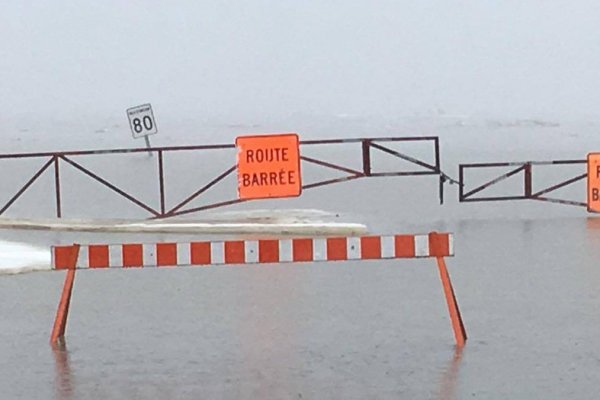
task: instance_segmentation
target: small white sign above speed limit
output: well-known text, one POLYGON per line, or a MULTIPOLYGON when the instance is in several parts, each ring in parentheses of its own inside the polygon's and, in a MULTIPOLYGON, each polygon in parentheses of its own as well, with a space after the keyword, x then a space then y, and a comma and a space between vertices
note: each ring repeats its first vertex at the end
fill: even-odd
POLYGON ((134 138, 138 138, 158 133, 151 105, 149 104, 145 104, 127 109, 127 113, 131 130, 134 138))

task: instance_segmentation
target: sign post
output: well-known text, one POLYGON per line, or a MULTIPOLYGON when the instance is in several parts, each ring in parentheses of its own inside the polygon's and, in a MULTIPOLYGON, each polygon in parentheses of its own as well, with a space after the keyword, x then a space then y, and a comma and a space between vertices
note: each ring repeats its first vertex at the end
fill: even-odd
POLYGON ((293 197, 299 196, 302 190, 299 145, 298 135, 294 133, 284 134, 236 137, 238 181, 238 198, 243 199, 255 199, 293 197))
POLYGON ((588 212, 600 212, 600 153, 589 153, 587 157, 587 206, 588 212))
MULTIPOLYGON (((151 104, 145 104, 133 107, 126 110, 129 121, 131 131, 134 139, 144 137, 148 150, 151 146, 149 136, 157 133, 157 128, 151 104)), ((150 151, 148 155, 153 155, 150 151)))

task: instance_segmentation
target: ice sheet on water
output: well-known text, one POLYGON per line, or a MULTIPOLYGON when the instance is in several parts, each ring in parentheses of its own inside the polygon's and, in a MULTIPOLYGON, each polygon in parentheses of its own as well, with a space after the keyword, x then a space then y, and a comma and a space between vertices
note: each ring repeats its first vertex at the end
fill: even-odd
POLYGON ((246 222, 273 223, 314 222, 324 222, 331 221, 336 218, 336 214, 331 212, 315 209, 259 209, 255 210, 233 211, 224 211, 216 213, 205 214, 205 220, 246 222))
POLYGON ((75 219, 24 219, 0 218, 0 227, 7 229, 22 229, 93 232, 188 233, 238 234, 249 233, 322 235, 331 234, 355 234, 364 233, 368 230, 364 224, 340 221, 337 214, 311 209, 306 210, 300 209, 276 210, 249 210, 245 211, 212 213, 199 220, 139 220, 75 219))
POLYGON ((37 247, 24 243, 5 241, 0 240, 0 275, 11 274, 15 274, 34 271, 41 271, 50 270, 51 266, 51 257, 50 248, 46 249, 37 247))
MULTIPOLYGON (((278 210, 264 209, 255 210, 220 212, 211 213, 201 220, 109 220, 87 219, 20 219, 0 218, 0 226, 4 229, 20 229, 106 233, 110 236, 114 233, 164 233, 225 234, 317 236, 342 235, 358 235, 368 233, 365 224, 340 221, 337 214, 313 209, 298 209, 278 210)), ((48 248, 38 247, 25 243, 0 240, 0 275, 47 270, 51 269, 51 257, 50 248, 53 243, 48 243, 48 248)))

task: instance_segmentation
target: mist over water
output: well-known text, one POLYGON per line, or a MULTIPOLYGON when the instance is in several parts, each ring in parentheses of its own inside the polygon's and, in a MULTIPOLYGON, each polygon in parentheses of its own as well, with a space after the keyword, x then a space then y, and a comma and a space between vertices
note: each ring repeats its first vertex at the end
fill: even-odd
POLYGON ((16 126, 56 135, 64 124, 75 120, 96 130, 107 128, 103 123, 124 118, 125 108, 148 102, 153 104, 162 131, 181 129, 183 123, 206 126, 214 123, 256 125, 298 118, 337 115, 380 119, 441 113, 451 115, 562 120, 598 119, 599 92, 595 90, 600 64, 597 24, 600 10, 596 1, 506 2, 495 4, 436 0, 424 2, 400 1, 303 2, 263 0, 241 3, 203 1, 144 4, 111 0, 92 5, 67 2, 4 4, 0 18, 0 71, 3 83, 1 132, 9 132, 16 126))

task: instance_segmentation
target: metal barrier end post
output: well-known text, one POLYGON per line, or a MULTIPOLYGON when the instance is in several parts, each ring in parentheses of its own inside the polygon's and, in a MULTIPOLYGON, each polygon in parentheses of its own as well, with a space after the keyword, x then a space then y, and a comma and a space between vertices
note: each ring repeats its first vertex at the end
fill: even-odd
POLYGON ((80 245, 74 244, 72 247, 71 257, 63 287, 62 293, 58 307, 50 340, 51 345, 55 345, 63 338, 65 333, 71 297, 75 276, 76 267, 79 253, 80 245))
POLYGON ((443 241, 440 234, 432 231, 429 235, 430 250, 431 255, 435 256, 437 263, 444 293, 448 308, 457 347, 463 347, 467 339, 467 335, 450 278, 445 261, 444 256, 452 254, 453 249, 444 248, 443 241))

